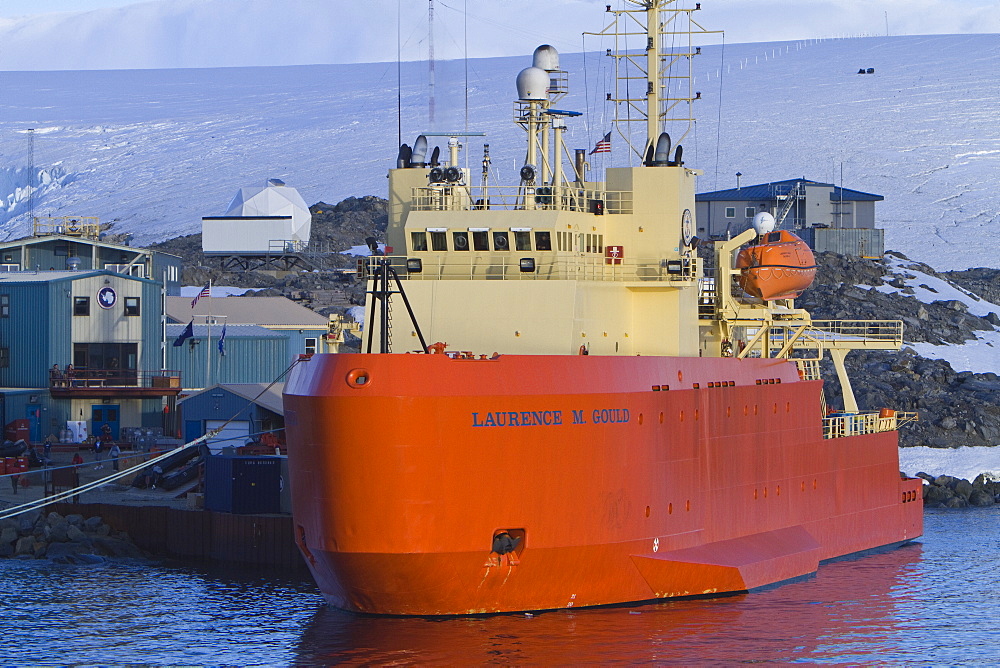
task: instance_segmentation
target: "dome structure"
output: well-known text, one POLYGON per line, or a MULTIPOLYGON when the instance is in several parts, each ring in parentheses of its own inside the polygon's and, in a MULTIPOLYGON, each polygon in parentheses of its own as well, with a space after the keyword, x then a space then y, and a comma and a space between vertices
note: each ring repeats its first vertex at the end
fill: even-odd
POLYGON ((283 237, 297 242, 308 243, 311 230, 311 214, 308 206, 297 190, 284 184, 284 182, 277 179, 270 179, 265 185, 256 187, 245 187, 240 189, 228 206, 225 217, 263 218, 279 216, 284 217, 291 216, 291 225, 282 227, 291 236, 283 237))
POLYGON ((241 188, 232 199, 223 216, 202 217, 202 251, 209 255, 255 255, 295 252, 308 244, 311 231, 311 213, 305 201, 296 189, 288 186, 278 179, 271 179, 261 186, 241 188))

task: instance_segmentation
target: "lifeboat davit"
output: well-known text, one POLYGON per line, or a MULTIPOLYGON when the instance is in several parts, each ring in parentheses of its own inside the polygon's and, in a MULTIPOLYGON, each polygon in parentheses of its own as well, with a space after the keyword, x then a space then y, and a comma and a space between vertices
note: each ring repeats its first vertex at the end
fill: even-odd
POLYGON ((816 273, 816 263, 812 251, 806 243, 792 232, 780 230, 759 235, 755 243, 741 250, 737 256, 736 267, 741 270, 737 280, 740 287, 749 294, 764 300, 795 299, 812 284, 816 273))

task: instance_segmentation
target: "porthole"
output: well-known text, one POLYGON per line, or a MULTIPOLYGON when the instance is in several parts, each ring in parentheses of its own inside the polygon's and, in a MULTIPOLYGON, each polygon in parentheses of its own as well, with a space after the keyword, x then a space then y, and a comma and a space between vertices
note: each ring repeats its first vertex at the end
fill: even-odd
POLYGON ((642 413, 641 412, 638 416, 638 424, 641 425, 643 424, 644 418, 642 413))
POLYGON ((647 518, 651 517, 650 516, 651 511, 650 506, 647 505, 645 508, 645 517, 647 518))
POLYGON ((668 503, 668 515, 671 514, 672 514, 672 503, 668 503))
POLYGON ((659 422, 661 425, 664 421, 664 413, 661 411, 658 416, 659 420, 659 422))

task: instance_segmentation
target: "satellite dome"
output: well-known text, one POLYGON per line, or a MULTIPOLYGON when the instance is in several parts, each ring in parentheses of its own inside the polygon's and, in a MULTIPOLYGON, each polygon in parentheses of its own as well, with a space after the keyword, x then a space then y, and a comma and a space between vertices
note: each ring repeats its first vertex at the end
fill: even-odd
POLYGON ((550 82, 550 78, 548 74, 545 70, 538 67, 530 67, 521 71, 517 76, 516 82, 519 100, 543 100, 547 99, 548 89, 550 82))
POLYGON ((758 235, 766 234, 774 230, 775 226, 775 221, 774 216, 767 212, 760 212, 754 216, 752 225, 758 235))
POLYGON ((545 44, 536 48, 533 55, 533 66, 550 72, 559 70, 559 53, 553 46, 545 44))

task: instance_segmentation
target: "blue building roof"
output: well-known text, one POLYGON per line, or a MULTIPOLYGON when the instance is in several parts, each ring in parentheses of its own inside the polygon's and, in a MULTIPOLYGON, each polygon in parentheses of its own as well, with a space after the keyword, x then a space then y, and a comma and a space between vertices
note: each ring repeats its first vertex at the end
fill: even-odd
POLYGON ((801 182, 809 186, 831 187, 830 200, 835 201, 884 201, 883 196, 845 188, 838 187, 832 184, 819 182, 801 178, 754 185, 738 188, 700 193, 696 195, 696 201, 735 201, 772 200, 779 196, 785 196, 801 182))

